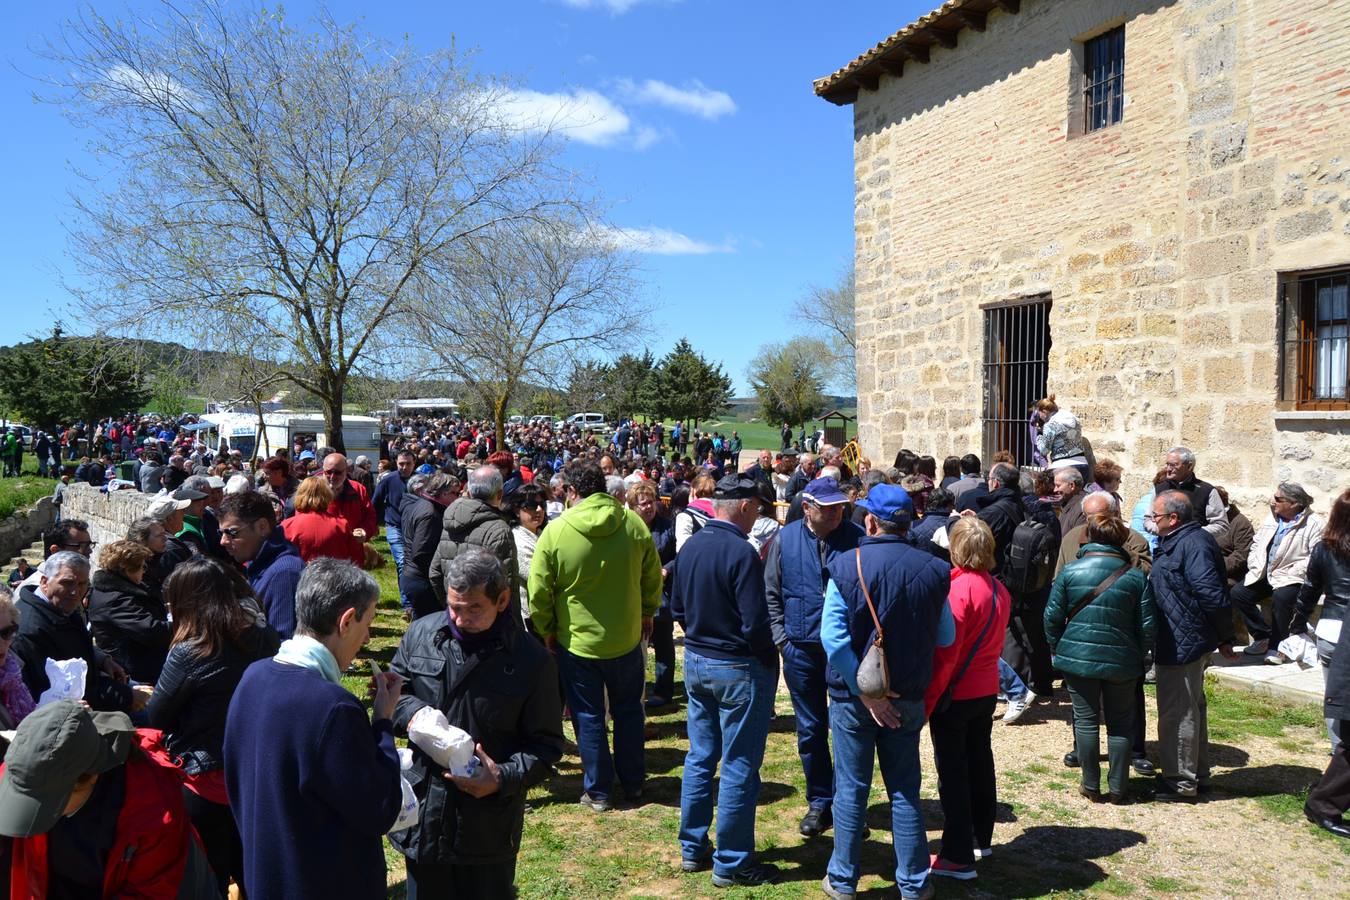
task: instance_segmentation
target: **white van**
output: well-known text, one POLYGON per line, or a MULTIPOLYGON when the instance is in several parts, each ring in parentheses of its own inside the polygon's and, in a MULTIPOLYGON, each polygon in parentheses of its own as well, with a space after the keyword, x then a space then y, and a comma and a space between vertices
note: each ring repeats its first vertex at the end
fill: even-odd
POLYGON ((560 430, 569 431, 575 426, 583 431, 603 431, 606 427, 605 417, 601 413, 591 412, 571 414, 560 426, 560 430))

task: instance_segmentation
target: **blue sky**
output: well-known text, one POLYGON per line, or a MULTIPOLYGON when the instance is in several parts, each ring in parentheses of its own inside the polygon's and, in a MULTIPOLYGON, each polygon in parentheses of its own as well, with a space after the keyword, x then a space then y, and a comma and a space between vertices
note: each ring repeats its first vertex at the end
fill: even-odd
MULTIPOLYGON (((642 277, 657 309, 648 339, 634 345, 665 353, 680 335, 727 368, 740 395, 746 392, 745 367, 761 344, 787 339, 804 328, 791 317, 793 302, 813 284, 834 282, 852 257, 852 112, 814 97, 811 83, 938 4, 934 1, 855 4, 715 0, 499 0, 495 3, 336 0, 327 7, 339 22, 358 20, 370 31, 396 41, 407 34, 418 46, 476 48, 475 69, 512 78, 524 91, 520 103, 545 108, 562 102, 580 124, 570 130, 563 160, 588 176, 611 206, 614 225, 634 231, 642 277)), ((10 4, 0 42, 0 83, 9 136, 0 148, 0 164, 9 175, 0 218, 0 262, 8 278, 0 295, 1 343, 14 343, 50 326, 49 308, 79 331, 60 278, 70 267, 63 223, 70 217, 69 192, 77 183, 70 170, 82 162, 84 136, 52 106, 32 103, 35 47, 78 9, 72 0, 51 0, 41 4, 10 4)), ((307 21, 316 5, 296 0, 285 4, 291 21, 307 21)), ((120 3, 95 5, 109 16, 127 7, 120 3)), ((134 9, 155 9, 152 3, 131 3, 134 9)))

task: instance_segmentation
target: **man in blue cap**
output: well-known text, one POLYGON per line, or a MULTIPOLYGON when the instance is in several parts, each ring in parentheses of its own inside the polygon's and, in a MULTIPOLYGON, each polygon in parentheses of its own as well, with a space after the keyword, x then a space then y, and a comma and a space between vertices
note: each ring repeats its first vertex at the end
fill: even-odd
POLYGON ((805 775, 808 809, 798 828, 804 837, 815 837, 832 826, 831 806, 834 793, 834 769, 830 753, 826 674, 829 664, 821 644, 820 625, 827 577, 826 566, 838 556, 856 549, 864 531, 844 516, 848 500, 832 477, 812 479, 801 492, 804 517, 785 526, 771 545, 765 564, 766 595, 774 641, 783 656, 783 673, 794 708, 799 751, 805 775))
POLYGON ((947 564, 908 543, 907 534, 914 508, 908 493, 899 486, 878 483, 859 504, 868 511, 864 521, 866 532, 854 552, 839 555, 827 564, 827 583, 819 637, 829 660, 830 725, 834 740, 837 786, 834 797, 835 847, 821 888, 832 898, 853 898, 860 873, 860 854, 874 759, 878 759, 891 804, 896 883, 903 898, 930 898, 928 841, 920 808, 919 734, 925 721, 924 697, 930 681, 934 646, 949 646, 955 639, 955 625, 947 601, 951 573, 947 564), (876 635, 880 622, 890 692, 884 697, 863 697, 857 683, 857 669, 876 635))

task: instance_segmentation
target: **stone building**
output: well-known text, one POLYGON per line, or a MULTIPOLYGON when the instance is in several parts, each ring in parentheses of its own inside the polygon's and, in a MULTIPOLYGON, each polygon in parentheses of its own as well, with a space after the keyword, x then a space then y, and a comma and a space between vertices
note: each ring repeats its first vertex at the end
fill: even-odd
POLYGON ((885 460, 902 446, 937 455, 1010 449, 1028 463, 1026 418, 1030 402, 1048 392, 1077 414, 1099 457, 1113 457, 1126 468, 1126 500, 1138 496, 1170 447, 1182 442, 1198 452, 1200 476, 1227 486, 1243 505, 1265 503, 1275 479, 1291 478, 1324 495, 1350 485, 1350 400, 1347 396, 1347 283, 1350 279, 1350 17, 1344 0, 951 0, 814 85, 818 96, 853 109, 855 133, 858 409, 863 450, 885 460))

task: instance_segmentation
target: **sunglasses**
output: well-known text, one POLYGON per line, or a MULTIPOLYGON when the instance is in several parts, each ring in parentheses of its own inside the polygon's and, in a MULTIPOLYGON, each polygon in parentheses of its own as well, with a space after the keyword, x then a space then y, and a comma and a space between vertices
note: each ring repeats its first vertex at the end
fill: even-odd
POLYGON ((15 623, 0 630, 0 640, 12 640, 17 634, 19 630, 19 625, 15 623))

